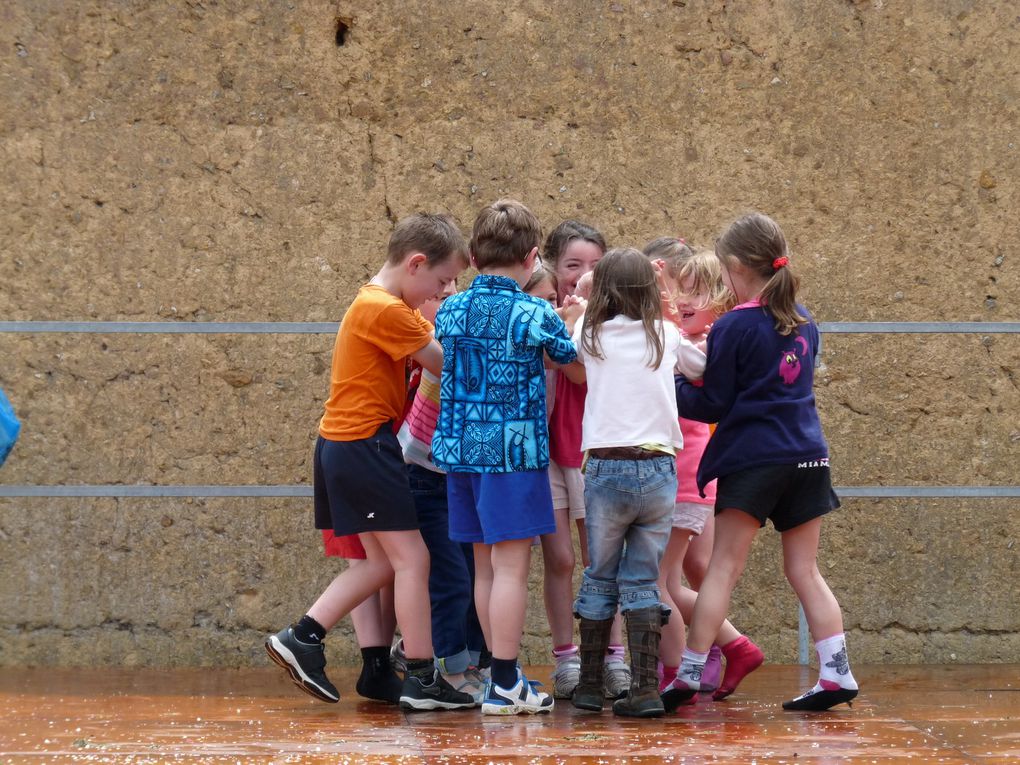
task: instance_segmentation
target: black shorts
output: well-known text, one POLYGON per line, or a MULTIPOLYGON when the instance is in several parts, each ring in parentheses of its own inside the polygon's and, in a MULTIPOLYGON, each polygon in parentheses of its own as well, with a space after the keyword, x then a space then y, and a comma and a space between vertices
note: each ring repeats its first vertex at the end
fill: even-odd
POLYGON ((769 465, 745 469, 719 478, 717 484, 716 513, 728 508, 738 509, 756 518, 762 527, 770 518, 777 531, 783 532, 828 513, 841 505, 832 487, 830 471, 826 460, 816 460, 799 464, 769 465))
POLYGON ((332 529, 336 535, 348 535, 366 532, 414 530, 419 528, 401 449, 392 428, 392 422, 383 424, 373 436, 360 440, 341 442, 319 437, 315 448, 313 473, 315 526, 319 529, 332 529))

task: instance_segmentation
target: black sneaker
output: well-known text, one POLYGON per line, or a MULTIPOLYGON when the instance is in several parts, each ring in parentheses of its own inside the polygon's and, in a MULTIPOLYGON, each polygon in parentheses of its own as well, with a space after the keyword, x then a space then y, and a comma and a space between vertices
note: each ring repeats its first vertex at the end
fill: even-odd
POLYGON ((336 688, 325 675, 324 668, 326 663, 323 643, 309 644, 297 640, 292 626, 266 638, 265 644, 266 651, 273 660, 287 671, 295 684, 305 692, 320 700, 330 703, 337 703, 340 697, 336 688))
POLYGON ((400 698, 400 707, 406 710, 413 711, 466 709, 475 708, 475 699, 469 694, 457 691, 436 671, 430 684, 426 685, 418 678, 410 674, 405 678, 400 698))

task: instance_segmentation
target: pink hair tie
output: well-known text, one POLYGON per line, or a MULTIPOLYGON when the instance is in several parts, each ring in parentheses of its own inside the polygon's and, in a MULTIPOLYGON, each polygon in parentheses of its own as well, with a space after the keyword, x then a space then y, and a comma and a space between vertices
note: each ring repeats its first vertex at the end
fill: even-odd
POLYGON ((773 270, 778 270, 783 267, 788 265, 789 260, 786 256, 782 256, 773 260, 772 264, 773 270))

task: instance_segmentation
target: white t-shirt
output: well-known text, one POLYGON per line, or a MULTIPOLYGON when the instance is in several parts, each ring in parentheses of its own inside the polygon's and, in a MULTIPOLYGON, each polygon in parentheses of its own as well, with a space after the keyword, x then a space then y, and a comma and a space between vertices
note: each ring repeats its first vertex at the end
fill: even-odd
POLYGON ((601 326, 598 338, 603 359, 588 354, 583 348, 581 338, 583 319, 578 319, 573 338, 578 349, 578 360, 584 364, 588 389, 582 425, 582 449, 659 444, 681 449, 683 442, 679 425, 674 380, 674 367, 691 379, 701 378, 705 367, 705 356, 669 322, 662 325, 664 334, 664 356, 658 368, 650 368, 651 355, 642 322, 618 315, 601 326))

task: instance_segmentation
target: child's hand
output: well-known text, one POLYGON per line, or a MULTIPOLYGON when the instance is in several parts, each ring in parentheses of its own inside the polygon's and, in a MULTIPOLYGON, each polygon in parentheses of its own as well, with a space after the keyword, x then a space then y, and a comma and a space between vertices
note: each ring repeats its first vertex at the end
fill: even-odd
POLYGON ((569 295, 564 298, 563 305, 556 309, 557 314, 562 318, 569 332, 572 333, 577 320, 584 312, 587 304, 584 299, 574 295, 569 295))

